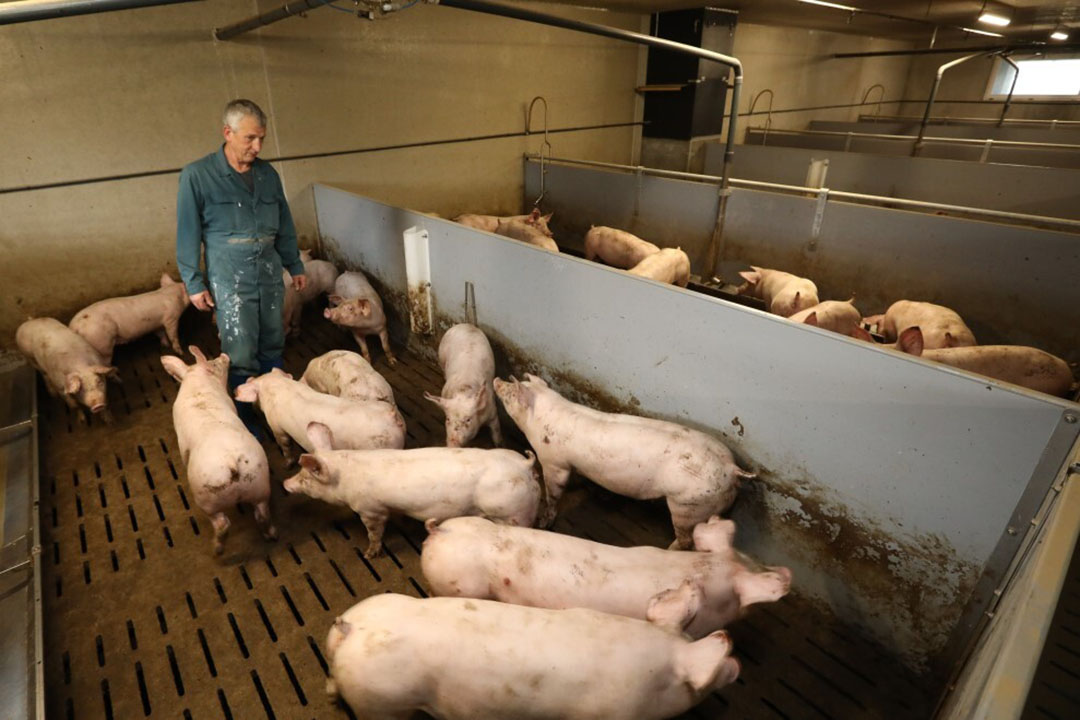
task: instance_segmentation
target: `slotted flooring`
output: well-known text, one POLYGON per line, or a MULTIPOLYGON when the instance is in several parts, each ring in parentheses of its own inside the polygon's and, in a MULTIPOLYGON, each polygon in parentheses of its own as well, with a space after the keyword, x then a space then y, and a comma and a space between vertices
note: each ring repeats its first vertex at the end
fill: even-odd
MULTIPOLYGON (((224 556, 213 557, 209 520, 191 504, 171 422, 171 407, 178 385, 161 368, 156 340, 150 339, 117 349, 116 359, 124 384, 109 388, 114 424, 81 424, 62 404, 40 392, 47 716, 53 719, 94 718, 275 719, 352 717, 348 709, 330 702, 325 695, 325 636, 335 616, 368 595, 389 591, 424 597, 427 590, 418 564, 424 528, 414 520, 398 519, 387 528, 384 556, 369 562, 361 556, 368 542, 362 524, 350 510, 283 493, 279 483, 286 476, 278 448, 266 440, 274 488, 271 512, 281 537, 268 543, 257 534, 250 508, 234 513, 224 556)), ((920 718, 926 715, 923 689, 881 649, 792 595, 775 605, 756 606, 730 629, 743 670, 738 682, 712 695, 686 718, 920 718)), ((672 533, 663 506, 628 500, 577 482, 567 494, 556 530, 616 544, 668 545, 672 533)), ((442 416, 421 394, 440 391, 440 370, 402 350, 395 370, 377 354, 375 366, 391 382, 408 427, 408 447, 443 443, 442 416)), ((354 348, 351 338, 310 312, 302 336, 289 342, 286 369, 298 376, 309 359, 335 347, 354 348)), ((189 318, 183 328, 185 342, 195 338, 208 355, 218 349, 209 325, 189 318)), ((521 446, 521 437, 507 427, 511 442, 521 446)))

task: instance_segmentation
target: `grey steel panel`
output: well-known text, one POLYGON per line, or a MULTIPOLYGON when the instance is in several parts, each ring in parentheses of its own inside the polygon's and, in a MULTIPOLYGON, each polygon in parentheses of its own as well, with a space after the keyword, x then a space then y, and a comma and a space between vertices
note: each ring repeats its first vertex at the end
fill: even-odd
MULTIPOLYGON (((826 149, 886 155, 910 155, 914 139, 861 138, 856 136, 803 135, 777 132, 769 132, 766 144, 774 146, 826 149)), ((992 145, 986 156, 986 162, 1054 167, 1073 168, 1080 167, 1080 152, 1066 149, 1017 147, 992 145)), ((919 156, 978 162, 983 158, 985 146, 970 144, 955 144, 927 139, 919 156)), ((763 145, 763 131, 748 128, 744 144, 753 145, 763 145)))
POLYGON ((0 651, 0 705, 3 709, 3 718, 35 718, 31 711, 31 697, 28 691, 28 678, 32 678, 29 667, 33 659, 32 640, 33 632, 32 617, 33 573, 31 567, 24 567, 0 575, 0 651))
POLYGON ((400 253, 400 229, 413 223, 426 228, 431 236, 432 291, 442 324, 462 320, 465 283, 474 285, 480 324, 516 367, 540 372, 564 391, 589 389, 622 407, 704 428, 725 438, 744 462, 760 471, 762 479, 745 484, 733 515, 740 524, 740 543, 765 561, 792 566, 798 589, 873 631, 917 666, 942 649, 988 559, 995 550, 1061 420, 1076 405, 1019 390, 772 316, 607 268, 316 185, 320 227, 330 227, 328 215, 347 206, 353 232, 334 237, 341 253, 371 256, 400 253))
MULTIPOLYGON (((1080 265, 1080 237, 1074 234, 832 201, 827 204, 814 251, 810 249, 816 198, 736 188, 729 201, 722 258, 778 268, 810 277, 818 284, 823 298, 845 299, 855 294, 857 307, 866 315, 882 312, 893 301, 905 298, 937 302, 954 308, 966 318, 982 344, 1003 343, 1037 346, 1072 361, 1080 361, 1075 328, 1080 327, 1080 284, 1074 281, 1080 265)), ((627 190, 629 174, 587 168, 549 165, 545 205, 560 221, 576 228, 624 221, 628 212, 616 209, 637 204, 655 214, 647 219, 641 211, 629 228, 695 221, 696 229, 684 230, 680 244, 694 257, 701 257, 711 232, 715 209, 715 186, 704 183, 696 192, 688 189, 697 183, 653 177, 648 191, 667 186, 664 203, 636 199, 627 190)), ((526 166, 526 188, 535 183, 535 162, 526 166)))
MULTIPOLYGON (((1080 170, 993 163, 978 164, 960 161, 925 157, 889 156, 815 149, 743 145, 739 149, 735 170, 735 178, 798 185, 804 184, 810 160, 827 158, 829 162, 826 184, 830 189, 920 200, 1062 218, 1080 219, 1080 170)), ((705 144, 704 174, 718 173, 723 155, 723 145, 711 142, 705 144)))
MULTIPOLYGON (((991 138, 998 140, 1026 142, 1064 143, 1080 143, 1080 130, 1072 128, 1045 129, 1040 128, 977 126, 930 124, 927 128, 927 135, 937 137, 980 139, 991 138)), ((909 122, 859 122, 814 120, 809 123, 809 129, 847 132, 916 135, 920 125, 919 121, 909 122)))

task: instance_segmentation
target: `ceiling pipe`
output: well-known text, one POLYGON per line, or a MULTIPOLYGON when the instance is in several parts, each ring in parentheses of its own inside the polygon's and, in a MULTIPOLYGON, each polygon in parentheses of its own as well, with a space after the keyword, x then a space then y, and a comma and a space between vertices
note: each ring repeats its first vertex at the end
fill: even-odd
POLYGON ((12 24, 65 17, 191 2, 197 0, 18 0, 10 2, 0 2, 0 25, 12 24))
POLYGON ((743 70, 741 62, 736 58, 678 42, 613 27, 545 14, 519 7, 512 7, 482 0, 437 0, 437 5, 501 16, 616 39, 659 49, 682 53, 727 66, 733 71, 732 92, 721 180, 717 218, 706 256, 704 279, 715 276, 721 251, 728 198, 730 194, 730 173, 733 161, 737 124, 737 112, 743 80, 743 70))
POLYGON ((214 35, 217 40, 228 40, 246 32, 268 25, 329 3, 334 0, 295 0, 294 2, 286 3, 280 7, 221 28, 214 28, 214 35))
POLYGON ((935 78, 927 102, 917 137, 912 150, 912 157, 917 156, 922 148, 927 125, 931 114, 931 109, 944 74, 946 71, 971 59, 985 55, 987 53, 975 53, 955 59, 940 66, 937 70, 935 78))

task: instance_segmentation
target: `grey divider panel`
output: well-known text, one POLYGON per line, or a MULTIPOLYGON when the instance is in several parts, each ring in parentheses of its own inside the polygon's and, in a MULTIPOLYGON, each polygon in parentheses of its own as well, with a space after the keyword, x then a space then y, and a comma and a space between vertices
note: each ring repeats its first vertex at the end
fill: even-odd
MULTIPOLYGON (((536 370, 562 391, 596 392, 645 414, 679 421, 723 436, 745 465, 757 469, 762 478, 745 483, 735 509, 739 546, 766 562, 791 566, 798 591, 831 606, 840 616, 870 629, 916 667, 941 650, 988 558, 1004 537, 1010 519, 1069 403, 1022 392, 709 297, 629 276, 625 273, 358 197, 327 199, 337 191, 315 187, 321 228, 339 227, 329 214, 347 211, 355 231, 335 237, 343 253, 371 257, 400 253, 400 227, 414 222, 429 229, 433 296, 443 323, 460 322, 465 283, 474 284, 479 323, 496 345, 516 360, 514 371, 536 370)), ((1068 447, 1054 450, 1047 461, 1056 473, 1068 447)), ((1033 484, 1040 495, 1054 474, 1042 473, 1033 484)))
MULTIPOLYGON (((915 137, 909 139, 899 138, 892 139, 837 135, 795 134, 776 132, 769 132, 766 144, 773 146, 825 149, 887 155, 901 155, 910 156, 915 137)), ((1080 151, 1061 148, 1041 148, 992 145, 987 156, 987 162, 1053 167, 1080 168, 1080 151)), ((983 144, 960 144, 927 140, 919 156, 979 162, 985 151, 983 144)), ((745 138, 745 145, 763 145, 764 134, 761 129, 748 129, 745 138)), ((938 137, 932 133, 928 133, 928 137, 938 137)))
MULTIPOLYGON (((1080 143, 1080 129, 1065 127, 1054 129, 1050 128, 974 126, 929 124, 925 135, 936 137, 980 139, 992 138, 996 140, 1047 143, 1080 143)), ((812 120, 809 125, 809 129, 846 132, 917 135, 920 125, 919 121, 909 122, 857 122, 812 120)))
MULTIPOLYGON (((855 294, 857 307, 866 315, 883 312, 892 301, 906 298, 940 303, 956 309, 968 321, 980 342, 1034 345, 1072 361, 1080 361, 1080 349, 1075 340, 1080 321, 1080 285, 1075 279, 1080 263, 1080 235, 831 201, 826 206, 815 250, 810 250, 816 198, 735 188, 729 201, 722 258, 782 269, 813 278, 823 299, 846 299, 855 294)), ((576 228, 608 223, 635 232, 647 227, 685 227, 681 236, 668 235, 661 241, 644 232, 638 233, 660 245, 680 244, 695 258, 702 257, 715 221, 716 185, 658 178, 643 186, 639 200, 629 173, 551 165, 548 172, 545 208, 555 212, 555 218, 576 228), (635 218, 627 211, 636 205, 641 208, 635 218)), ((537 164, 526 164, 527 193, 536 185, 537 164)))
MULTIPOLYGON (((969 162, 923 157, 876 155, 852 152, 782 147, 743 145, 738 150, 736 172, 737 178, 803 186, 811 160, 828 158, 829 166, 825 184, 830 189, 1061 218, 1080 219, 1080 169, 969 162)), ((719 175, 723 158, 723 144, 711 142, 705 145, 704 174, 719 175)))

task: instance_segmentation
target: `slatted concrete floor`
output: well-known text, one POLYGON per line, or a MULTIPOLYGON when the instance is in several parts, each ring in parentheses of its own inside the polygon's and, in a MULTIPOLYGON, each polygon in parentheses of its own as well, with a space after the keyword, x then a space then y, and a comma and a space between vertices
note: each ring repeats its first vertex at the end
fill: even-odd
MULTIPOLYGON (((109 389, 115 423, 82 425, 62 404, 42 395, 42 503, 46 644, 46 682, 49 718, 345 718, 352 713, 326 699, 324 641, 334 617, 367 595, 388 591, 425 596, 419 562, 423 525, 408 519, 392 522, 384 539, 386 555, 370 562, 361 557, 367 543, 364 527, 352 512, 281 492, 282 458, 274 445, 266 444, 275 488, 272 507, 280 539, 269 543, 258 536, 250 509, 235 515, 223 558, 212 556, 210 523, 190 502, 171 422, 171 407, 178 385, 161 368, 156 340, 144 340, 116 352, 124 385, 109 389)), ((921 689, 885 652, 793 596, 778 604, 757 607, 730 629, 744 670, 737 683, 708 698, 688 718, 925 718, 921 689)), ((567 496, 557 530, 617 544, 668 544, 672 532, 662 506, 634 502, 579 483, 567 496)), ((421 394, 440 390, 439 370, 402 351, 398 368, 391 370, 377 354, 376 366, 392 384, 408 428, 409 447, 443 443, 442 416, 421 394)), ((335 347, 353 347, 351 338, 312 315, 301 338, 289 343, 286 368, 298 375, 310 358, 335 347)), ((188 319, 186 341, 196 336, 209 355, 217 349, 210 328, 188 319)))

